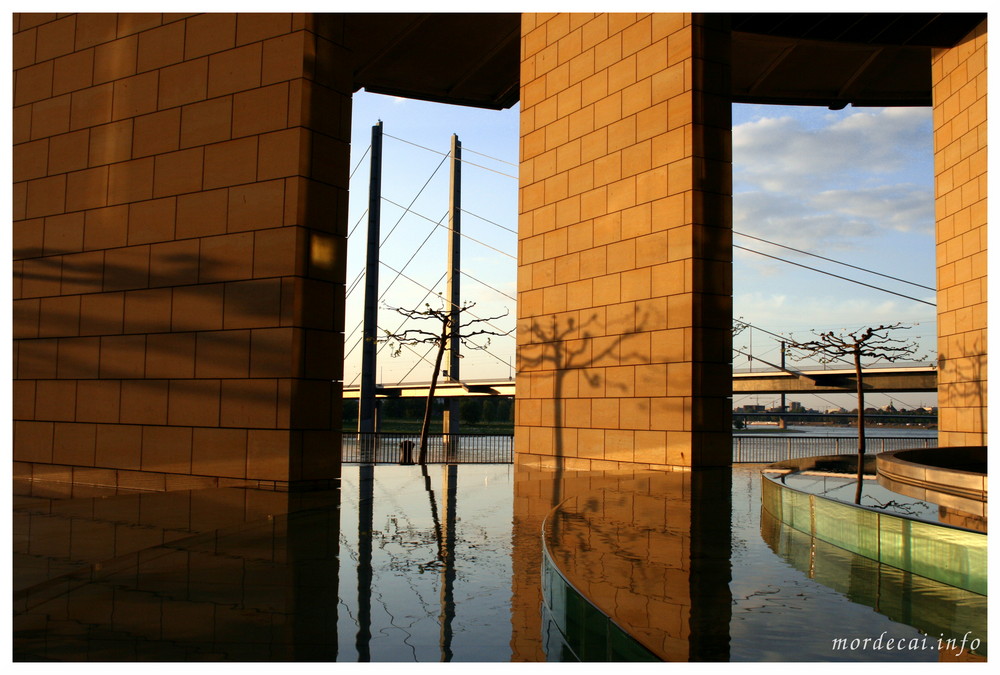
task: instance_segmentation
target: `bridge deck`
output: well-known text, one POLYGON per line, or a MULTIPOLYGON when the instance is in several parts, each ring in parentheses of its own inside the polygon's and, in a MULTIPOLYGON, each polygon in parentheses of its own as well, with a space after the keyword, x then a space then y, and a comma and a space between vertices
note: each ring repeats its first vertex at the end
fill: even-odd
MULTIPOLYGON (((733 394, 768 393, 817 393, 848 392, 856 390, 854 370, 814 370, 796 372, 770 371, 733 374, 733 394)), ((864 388, 866 392, 875 393, 937 391, 937 370, 932 366, 901 368, 869 368, 863 370, 864 388)), ((515 396, 515 383, 512 379, 500 380, 469 380, 462 382, 443 381, 438 383, 434 395, 443 397, 462 396, 515 396)), ((381 384, 377 391, 377 397, 426 397, 429 386, 428 382, 381 384)), ((343 396, 348 399, 357 398, 359 394, 359 386, 345 386, 343 396)))

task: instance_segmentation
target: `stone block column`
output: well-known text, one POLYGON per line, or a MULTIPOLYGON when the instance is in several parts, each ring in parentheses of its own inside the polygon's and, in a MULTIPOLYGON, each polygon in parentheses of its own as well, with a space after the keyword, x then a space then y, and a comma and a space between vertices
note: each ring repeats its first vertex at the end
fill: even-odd
POLYGON ((939 445, 944 446, 987 445, 987 30, 985 21, 954 48, 936 50, 932 62, 934 117, 935 184, 937 227, 939 445))
POLYGON ((351 86, 338 19, 288 14, 23 14, 14 16, 14 475, 68 482, 158 490, 228 484, 286 487, 291 483, 335 478, 339 473, 339 419, 351 86))
POLYGON ((603 469, 625 464, 680 468, 729 465, 731 451, 731 107, 729 97, 729 35, 725 17, 690 14, 530 14, 522 17, 521 115, 516 442, 518 461, 569 469, 603 469))

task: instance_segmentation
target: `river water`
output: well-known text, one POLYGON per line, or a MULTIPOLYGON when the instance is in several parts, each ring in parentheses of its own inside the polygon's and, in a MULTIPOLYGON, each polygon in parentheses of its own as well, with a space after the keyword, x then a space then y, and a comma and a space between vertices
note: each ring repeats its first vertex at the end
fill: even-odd
MULTIPOLYGON (((525 520, 523 509, 535 487, 508 464, 434 466, 344 465, 341 489, 323 506, 148 548, 139 554, 68 576, 63 586, 44 583, 18 592, 33 599, 14 613, 14 660, 215 660, 238 661, 295 660, 406 662, 546 660, 541 628, 537 550, 544 507, 525 520)), ((909 641, 970 633, 985 641, 985 598, 914 577, 901 578, 889 568, 815 542, 774 522, 762 522, 759 466, 739 465, 733 468, 729 566, 728 660, 737 661, 937 661, 937 650, 876 651, 835 650, 830 639, 888 636, 909 641), (888 601, 891 586, 904 605, 888 601)), ((60 511, 72 515, 75 531, 125 497, 111 497, 60 506, 60 511)), ((19 559, 46 561, 33 553, 32 536, 46 520, 38 515, 25 533, 14 533, 27 544, 19 559)), ((35 514, 53 511, 37 498, 29 505, 35 514)))

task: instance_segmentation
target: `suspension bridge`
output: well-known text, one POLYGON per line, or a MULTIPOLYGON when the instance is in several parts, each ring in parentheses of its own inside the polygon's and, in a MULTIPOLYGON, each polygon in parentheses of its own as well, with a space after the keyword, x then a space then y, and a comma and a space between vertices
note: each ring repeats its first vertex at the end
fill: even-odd
MULTIPOLYGON (((516 183, 515 163, 464 148, 464 152, 478 155, 475 162, 463 156, 462 143, 453 135, 448 153, 385 133, 380 122, 372 128, 372 142, 354 167, 352 178, 368 157, 370 164, 368 207, 350 228, 349 240, 367 219, 366 264, 347 285, 348 302, 358 289, 365 289, 361 320, 345 335, 344 399, 360 399, 359 431, 373 431, 375 401, 380 398, 427 397, 431 383, 410 378, 417 369, 434 367, 434 343, 421 352, 408 344, 401 347, 410 356, 406 373, 385 379, 378 358, 385 353, 386 335, 397 335, 406 329, 406 320, 387 312, 389 292, 401 282, 408 284, 406 295, 410 309, 438 301, 455 312, 463 306, 462 279, 466 279, 491 292, 493 299, 516 303, 516 297, 500 288, 495 275, 485 280, 491 270, 476 268, 475 275, 462 265, 463 243, 489 250, 496 260, 510 261, 509 280, 515 277, 516 256, 500 242, 495 235, 516 235, 518 230, 499 221, 516 221, 516 212, 488 218, 462 207, 463 166, 516 183), (435 156, 437 163, 415 195, 408 199, 382 195, 382 149, 385 138, 435 156), (419 211, 416 205, 445 166, 449 171, 448 205, 444 214, 436 218, 419 211), (429 282, 427 272, 441 264, 421 262, 420 258, 436 235, 447 235, 447 258, 440 276, 429 282), (393 236, 409 245, 409 256, 401 262, 389 262, 382 253, 393 236), (382 206, 400 212, 386 234, 382 235, 382 206), (471 233, 462 229, 463 216, 468 216, 491 232, 471 233), (400 225, 407 216, 426 227, 400 225), (392 275, 388 283, 380 284, 379 271, 392 275), (352 373, 355 361, 357 352, 361 350, 361 367, 352 373)), ((852 368, 794 369, 786 366, 783 359, 787 337, 741 320, 736 321, 737 329, 750 329, 750 348, 734 348, 734 359, 740 356, 764 365, 765 370, 733 373, 733 394, 807 394, 852 392, 856 389, 855 372, 852 368), (781 364, 769 362, 753 349, 752 333, 762 334, 782 348, 781 364)), ((464 396, 516 396, 513 359, 516 344, 512 317, 505 322, 489 322, 490 327, 504 336, 495 344, 479 345, 480 364, 464 363, 456 330, 448 334, 441 377, 436 384, 435 395, 452 401, 464 396), (474 372, 506 370, 508 377, 485 377, 474 372)), ((866 367, 863 371, 865 393, 932 392, 937 391, 937 372, 935 366, 919 364, 900 367, 866 367)), ((734 230, 734 235, 761 243, 929 291, 933 288, 734 230)), ((929 301, 773 255, 736 243, 733 247, 930 306, 929 301)), ((474 319, 493 315, 491 305, 480 314, 468 312, 474 319)))

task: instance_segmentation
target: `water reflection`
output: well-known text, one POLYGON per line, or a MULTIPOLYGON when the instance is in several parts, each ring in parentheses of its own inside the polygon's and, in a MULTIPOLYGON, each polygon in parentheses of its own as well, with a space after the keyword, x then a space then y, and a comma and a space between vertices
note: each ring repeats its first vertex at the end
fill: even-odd
POLYGON ((766 511, 761 512, 761 537, 775 553, 810 578, 838 592, 854 603, 869 607, 895 621, 912 626, 931 639, 960 637, 967 634, 983 641, 976 653, 986 656, 986 597, 951 586, 945 585, 851 553, 783 524, 766 511))
POLYGON ((380 465, 373 467, 344 466, 342 488, 341 588, 353 591, 341 594, 339 612, 342 641, 354 647, 341 650, 340 661, 506 661, 510 659, 511 469, 509 465, 457 465, 399 466, 380 465), (370 495, 370 501, 347 499, 351 494, 370 495))
MULTIPOLYGON (((654 655, 665 661, 729 661, 729 624, 732 605, 730 591, 730 470, 687 472, 607 472, 591 478, 591 489, 564 500, 546 520, 544 532, 545 552, 559 573, 587 600, 654 655)), ((580 660, 620 660, 619 650, 613 646, 622 638, 603 617, 579 605, 568 591, 566 599, 546 589, 546 606, 562 630, 571 649, 580 660)))
MULTIPOLYGON (((233 488, 169 493, 66 499, 14 498, 14 656, 15 660, 176 661, 540 661, 581 657, 546 620, 542 593, 543 523, 557 495, 561 506, 546 535, 556 563, 576 575, 573 582, 661 658, 689 660, 780 661, 939 660, 937 652, 850 653, 831 649, 832 638, 857 636, 909 638, 985 629, 985 611, 941 585, 927 585, 854 561, 847 576, 835 577, 839 558, 816 558, 817 548, 761 521, 760 467, 738 467, 730 473, 632 475, 619 472, 561 472, 516 465, 344 466, 340 491, 285 494, 233 488)), ((628 649, 617 632, 603 633, 616 649, 628 649)))
MULTIPOLYGON (((113 547, 123 554, 89 564, 87 547, 65 549, 65 558, 83 562, 80 570, 25 588, 15 588, 14 655, 17 660, 116 661, 239 660, 329 660, 337 655, 336 615, 328 610, 336 604, 339 527, 336 493, 280 494, 281 504, 268 495, 269 506, 291 512, 267 518, 252 508, 244 509, 254 520, 176 539, 156 520, 122 524, 131 499, 82 500, 68 524, 70 529, 82 523, 113 524, 120 532, 113 547), (173 539, 150 547, 151 540, 173 539)), ((228 515, 222 507, 216 518, 234 517, 238 503, 253 504, 256 497, 238 490, 170 494, 175 505, 194 502, 235 506, 228 515)), ((43 527, 67 521, 66 511, 50 510, 33 513, 29 524, 43 527)), ((28 552, 20 564, 27 566, 42 556, 28 552)), ((166 495, 158 495, 159 506, 171 507, 166 495)))
POLYGON ((315 661, 509 660, 510 466, 462 467, 440 465, 429 467, 344 466, 342 491, 284 494, 232 489, 79 500, 22 499, 15 526, 18 545, 13 650, 16 660, 315 661), (217 510, 207 532, 168 530, 168 523, 139 518, 140 502, 165 516, 184 512, 183 504, 254 504, 262 498, 268 505, 217 510), (107 524, 120 532, 115 546, 71 545, 71 530, 107 524))

